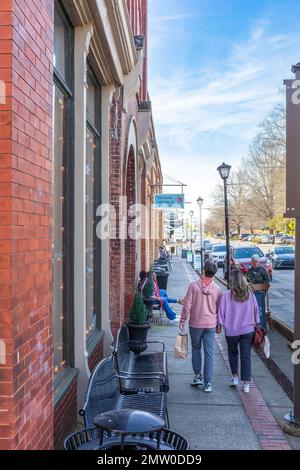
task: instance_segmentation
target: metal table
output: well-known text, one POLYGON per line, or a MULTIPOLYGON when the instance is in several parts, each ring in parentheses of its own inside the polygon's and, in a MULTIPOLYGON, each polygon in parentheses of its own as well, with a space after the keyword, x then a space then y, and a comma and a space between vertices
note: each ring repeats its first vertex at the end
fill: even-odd
POLYGON ((99 449, 120 446, 122 451, 126 445, 131 445, 130 442, 134 442, 136 446, 139 442, 138 436, 141 436, 141 442, 144 446, 147 441, 150 448, 153 448, 153 443, 156 443, 156 448, 160 449, 160 433, 165 425, 165 420, 155 414, 140 410, 124 409, 119 410, 114 410, 102 413, 98 415, 94 418, 94 423, 100 430, 100 444, 99 449), (104 443, 104 431, 118 435, 118 438, 114 437, 110 442, 108 438, 104 443), (151 435, 157 432, 157 437, 155 441, 150 439, 146 440, 144 438, 145 435, 151 435), (134 436, 134 439, 130 440, 126 443, 124 439, 128 436, 134 436))

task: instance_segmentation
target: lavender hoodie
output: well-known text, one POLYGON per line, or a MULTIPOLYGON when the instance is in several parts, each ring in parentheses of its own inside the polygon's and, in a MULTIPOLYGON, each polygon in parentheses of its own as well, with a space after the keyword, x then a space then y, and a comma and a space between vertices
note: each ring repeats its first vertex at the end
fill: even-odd
POLYGON ((198 281, 191 283, 183 302, 183 307, 180 320, 180 326, 184 325, 185 321, 189 318, 189 325, 195 328, 212 328, 216 327, 217 315, 217 309, 221 296, 221 292, 218 286, 212 281, 208 285, 200 278, 198 281))
POLYGON ((243 302, 239 302, 233 299, 231 295, 231 291, 227 290, 222 295, 218 310, 218 325, 222 325, 224 327, 226 336, 238 336, 249 333, 254 331, 255 324, 260 324, 260 319, 257 301, 253 293, 250 294, 249 299, 243 302))

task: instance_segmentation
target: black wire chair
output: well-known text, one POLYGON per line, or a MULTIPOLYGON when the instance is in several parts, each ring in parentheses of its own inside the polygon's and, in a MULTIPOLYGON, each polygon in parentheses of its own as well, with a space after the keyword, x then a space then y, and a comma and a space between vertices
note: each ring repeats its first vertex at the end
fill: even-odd
MULTIPOLYGON (((160 433, 152 433, 140 435, 129 435, 125 437, 124 446, 127 450, 142 450, 157 449, 157 440, 159 436, 159 450, 172 450, 183 451, 189 449, 189 442, 182 436, 168 429, 164 428, 160 433)), ((104 432, 104 436, 102 445, 100 444, 101 440, 101 431, 97 428, 92 428, 90 429, 84 429, 78 432, 73 433, 66 438, 64 442, 64 450, 104 450, 114 449, 117 450, 121 448, 120 441, 120 434, 104 432)))
MULTIPOLYGON (((128 381, 135 380, 136 377, 117 375, 113 366, 113 358, 110 356, 99 363, 94 370, 90 378, 83 406, 79 413, 84 419, 85 428, 90 428, 94 426, 94 418, 101 413, 112 410, 129 409, 135 409, 149 412, 157 415, 168 421, 167 416, 167 396, 165 392, 159 391, 150 393, 142 392, 127 394, 121 393, 116 380, 125 379, 128 381)), ((154 377, 139 374, 139 379, 145 382, 149 381, 153 382, 154 377)), ((160 384, 163 383, 161 377, 156 377, 160 384)))

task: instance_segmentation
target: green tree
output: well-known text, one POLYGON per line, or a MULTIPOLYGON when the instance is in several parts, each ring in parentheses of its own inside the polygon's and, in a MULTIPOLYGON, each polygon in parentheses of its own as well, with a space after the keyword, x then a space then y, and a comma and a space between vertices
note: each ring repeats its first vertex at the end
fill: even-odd
POLYGON ((150 269, 146 283, 143 290, 143 296, 146 298, 150 298, 153 296, 155 288, 152 275, 152 271, 150 269))
POLYGON ((147 313, 146 306, 144 305, 142 297, 140 293, 139 293, 137 289, 136 291, 133 304, 130 313, 130 319, 133 324, 145 324, 147 321, 147 313))

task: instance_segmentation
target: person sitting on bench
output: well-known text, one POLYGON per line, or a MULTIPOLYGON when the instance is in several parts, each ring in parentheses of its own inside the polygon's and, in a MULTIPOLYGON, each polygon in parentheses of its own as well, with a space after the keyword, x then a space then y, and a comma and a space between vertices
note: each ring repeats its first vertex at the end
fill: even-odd
MULTIPOLYGON (((159 289, 156 274, 152 271, 152 276, 154 287, 153 297, 155 297, 154 303, 159 304, 163 309, 167 317, 171 320, 176 320, 176 314, 170 307, 169 303, 178 303, 178 299, 170 298, 168 296, 167 291, 163 289, 159 289)), ((143 290, 145 286, 148 279, 148 274, 141 270, 140 275, 140 280, 138 284, 139 291, 143 296, 143 290)))

